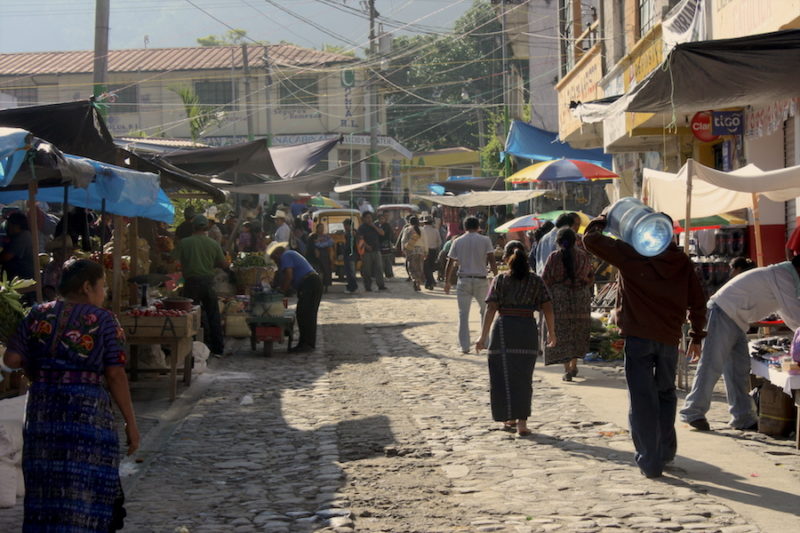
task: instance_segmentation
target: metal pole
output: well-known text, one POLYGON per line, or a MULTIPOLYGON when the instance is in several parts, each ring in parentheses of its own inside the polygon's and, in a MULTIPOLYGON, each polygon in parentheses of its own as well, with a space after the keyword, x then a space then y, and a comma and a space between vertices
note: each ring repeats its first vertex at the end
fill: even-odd
MULTIPOLYGON (((370 127, 369 174, 372 180, 379 178, 379 162, 377 157, 378 137, 378 114, 377 79, 374 74, 370 74, 369 87, 370 127)), ((370 50, 369 59, 373 64, 372 68, 376 68, 374 67, 378 54, 376 43, 375 25, 377 14, 375 7, 375 0, 369 0, 368 4, 370 27, 369 34, 370 50)), ((375 185, 373 191, 373 203, 377 208, 378 202, 379 186, 375 185)))
POLYGON ((242 43, 241 48, 242 52, 243 68, 245 95, 246 117, 247 130, 248 140, 251 141, 254 139, 254 127, 251 103, 251 84, 249 62, 247 45, 242 43))
POLYGON ((93 93, 96 98, 107 91, 106 82, 107 78, 108 62, 109 19, 110 11, 110 0, 96 0, 95 34, 94 53, 93 80, 93 93))

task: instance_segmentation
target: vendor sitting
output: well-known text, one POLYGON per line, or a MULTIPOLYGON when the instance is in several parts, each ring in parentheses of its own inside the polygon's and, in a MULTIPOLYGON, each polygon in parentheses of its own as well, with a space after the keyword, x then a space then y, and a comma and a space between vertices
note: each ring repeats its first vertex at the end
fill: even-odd
POLYGON ((304 257, 294 250, 288 250, 288 242, 273 242, 267 250, 267 254, 278 266, 278 271, 273 282, 273 287, 286 294, 291 288, 297 292, 298 301, 296 309, 296 316, 299 333, 298 345, 289 348, 289 352, 309 352, 314 350, 316 345, 317 314, 323 291, 322 281, 318 274, 304 257))
POLYGON ((57 290, 61 280, 64 263, 71 257, 75 250, 74 242, 72 237, 68 235, 62 235, 45 244, 45 251, 52 253, 52 260, 45 266, 42 278, 43 295, 44 301, 51 301, 56 299, 58 295, 57 290))

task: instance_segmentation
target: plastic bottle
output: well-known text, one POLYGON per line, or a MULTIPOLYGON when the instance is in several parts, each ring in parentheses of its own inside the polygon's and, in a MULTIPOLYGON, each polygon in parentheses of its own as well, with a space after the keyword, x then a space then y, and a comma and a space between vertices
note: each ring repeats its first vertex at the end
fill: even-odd
POLYGON ((619 200, 612 205, 608 213, 606 230, 633 247, 639 254, 649 257, 655 256, 663 252, 669 244, 673 236, 673 227, 669 218, 661 213, 657 213, 637 199, 632 197, 627 197, 619 200))

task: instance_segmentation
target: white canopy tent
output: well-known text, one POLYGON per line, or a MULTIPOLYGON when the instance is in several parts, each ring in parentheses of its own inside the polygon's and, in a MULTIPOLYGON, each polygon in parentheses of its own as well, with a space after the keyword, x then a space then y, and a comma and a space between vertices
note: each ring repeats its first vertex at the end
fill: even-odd
POLYGON ((421 195, 413 194, 412 197, 418 199, 442 205, 453 207, 472 207, 502 205, 517 204, 542 195, 551 191, 547 190, 511 190, 509 191, 489 191, 471 192, 454 196, 444 195, 421 195))
POLYGON ((758 265, 762 266, 763 260, 758 203, 759 194, 773 201, 787 201, 800 196, 800 166, 764 171, 752 164, 730 172, 716 170, 689 159, 679 172, 674 174, 644 168, 643 197, 646 203, 658 211, 666 213, 674 219, 710 216, 744 208, 753 208, 758 265))

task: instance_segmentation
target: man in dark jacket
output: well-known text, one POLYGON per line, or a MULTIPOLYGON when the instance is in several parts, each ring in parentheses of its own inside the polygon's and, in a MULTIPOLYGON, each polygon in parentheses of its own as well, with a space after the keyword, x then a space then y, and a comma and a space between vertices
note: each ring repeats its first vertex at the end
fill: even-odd
POLYGON ((646 257, 637 253, 634 248, 621 240, 616 240, 602 234, 607 221, 602 214, 590 223, 584 234, 584 245, 589 252, 619 269, 620 277, 620 293, 618 315, 618 324, 625 339, 625 371, 630 400, 629 420, 633 441, 636 449, 635 460, 643 474, 649 478, 662 476, 664 465, 674 460, 677 449, 677 440, 674 427, 677 403, 675 384, 677 360, 682 327, 686 320, 687 311, 691 322, 689 356, 698 357, 706 323, 706 299, 690 259, 673 243, 662 253, 653 257, 646 257))

